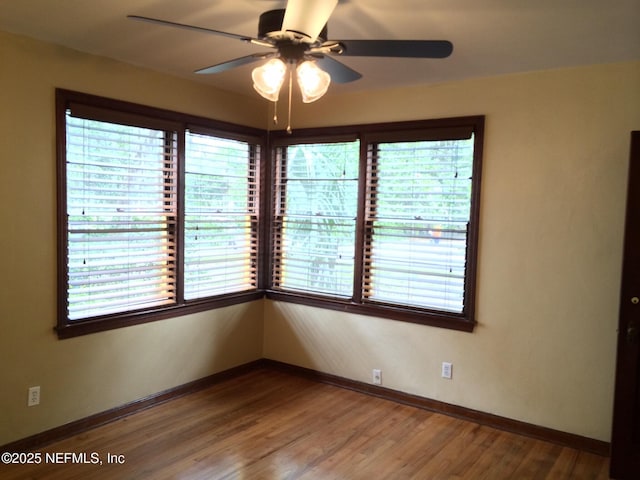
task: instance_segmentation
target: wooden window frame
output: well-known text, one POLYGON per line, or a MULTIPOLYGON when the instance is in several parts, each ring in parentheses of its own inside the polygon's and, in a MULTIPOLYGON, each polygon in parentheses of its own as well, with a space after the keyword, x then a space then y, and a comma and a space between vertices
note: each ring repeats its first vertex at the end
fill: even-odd
MULTIPOLYGON (((473 331, 475 326, 477 264, 480 214, 480 196, 484 127, 484 116, 471 116, 444 119, 298 130, 292 135, 277 132, 270 134, 270 156, 272 164, 268 186, 273 187, 278 149, 297 143, 327 143, 356 138, 360 140, 360 161, 358 213, 355 245, 356 253, 353 294, 349 299, 270 288, 271 266, 279 263, 270 237, 268 260, 262 263, 266 297, 270 299, 353 313, 469 332, 473 331), (473 133, 474 139, 472 185, 469 226, 467 238, 465 274, 464 305, 462 314, 401 305, 368 303, 362 300, 366 227, 365 223, 366 207, 367 158, 369 146, 376 143, 400 141, 443 140, 460 137, 465 131, 473 133)), ((269 204, 265 211, 271 212, 270 218, 272 223, 274 215, 274 201, 272 193, 269 197, 269 204)), ((271 232, 274 227, 271 223, 265 230, 271 232)))
MULTIPOLYGON (((485 116, 472 116, 429 120, 322 128, 300 129, 290 134, 281 131, 271 132, 143 105, 56 88, 57 204, 58 317, 56 331, 59 338, 67 338, 204 311, 263 298, 346 312, 469 332, 475 328, 477 266, 480 212, 480 194, 485 116), (111 112, 114 122, 122 121, 122 116, 138 116, 142 122, 155 126, 162 125, 178 132, 179 215, 183 215, 185 134, 187 129, 219 135, 226 138, 250 142, 260 150, 249 161, 259 163, 256 173, 258 185, 255 200, 258 205, 257 226, 257 284, 255 290, 221 295, 185 302, 180 291, 177 305, 121 314, 110 315, 78 321, 68 321, 66 309, 68 275, 67 271, 66 166, 66 110, 72 104, 90 113, 94 109, 111 112), (399 305, 374 304, 362 301, 364 263, 367 166, 368 146, 376 142, 442 139, 462 129, 471 130, 474 135, 474 150, 472 192, 465 272, 464 310, 460 314, 399 305), (353 294, 350 299, 282 290, 271 288, 272 266, 278 262, 273 253, 273 186, 276 148, 296 143, 314 143, 350 141, 360 139, 358 194, 353 294)), ((177 275, 183 275, 183 242, 179 239, 177 275)), ((179 238, 184 233, 180 220, 177 229, 179 238)))
MULTIPOLYGON (((225 138, 249 142, 255 150, 248 162, 258 162, 257 176, 262 177, 261 155, 264 150, 264 131, 166 110, 62 89, 56 89, 56 102, 57 188, 57 250, 58 315, 56 331, 59 338, 67 338, 194 313, 262 298, 263 294, 259 287, 259 276, 256 277, 256 288, 241 292, 224 294, 186 301, 181 286, 177 288, 176 304, 114 314, 103 315, 81 320, 69 320, 67 310, 67 295, 68 275, 67 258, 68 230, 66 196, 66 110, 71 107, 88 118, 99 115, 100 119, 117 123, 130 123, 133 118, 137 123, 178 133, 178 176, 176 183, 178 190, 178 220, 176 230, 177 249, 176 276, 183 276, 184 246, 182 241, 184 208, 184 174, 185 132, 189 129, 205 132, 225 138)), ((259 262, 262 253, 258 250, 255 256, 255 263, 259 262)), ((259 188, 254 201, 260 203, 259 188)))

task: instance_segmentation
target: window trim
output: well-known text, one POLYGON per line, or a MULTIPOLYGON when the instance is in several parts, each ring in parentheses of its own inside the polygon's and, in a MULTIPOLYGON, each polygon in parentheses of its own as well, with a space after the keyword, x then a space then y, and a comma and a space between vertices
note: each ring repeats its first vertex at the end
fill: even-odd
MULTIPOLYGON (((66 202, 67 187, 66 182, 66 110, 71 106, 91 115, 94 111, 103 120, 119 123, 123 115, 130 119, 137 116, 142 124, 150 125, 154 128, 171 129, 178 132, 178 147, 179 168, 184 171, 185 133, 187 129, 236 140, 247 141, 259 147, 258 183, 261 183, 265 148, 264 132, 260 130, 171 111, 93 95, 61 89, 55 89, 56 109, 57 203, 57 323, 55 330, 60 339, 67 338, 189 314, 260 299, 264 296, 260 288, 260 278, 258 274, 256 288, 245 292, 237 292, 187 301, 183 299, 176 305, 157 307, 144 310, 98 316, 83 320, 68 321, 66 308, 68 279, 67 262, 68 225, 66 218, 67 207, 66 202)), ((184 191, 180 187, 177 201, 180 215, 184 208, 184 191)), ((182 249, 182 226, 178 230, 178 251, 182 249)), ((179 276, 183 269, 182 260, 183 256, 180 252, 177 268, 179 276)), ((262 257, 260 240, 256 259, 258 263, 262 257)), ((178 182, 184 182, 184 172, 180 171, 178 182)), ((262 202, 258 191, 257 202, 262 202)))
POLYGON ((265 295, 269 299, 352 313, 469 332, 474 330, 476 323, 475 316, 476 300, 481 178, 485 116, 473 116, 417 121, 358 125, 354 126, 305 129, 299 130, 290 135, 283 132, 272 132, 268 151, 271 163, 267 188, 269 203, 264 212, 269 212, 268 225, 262 228, 268 232, 268 260, 265 274, 268 280, 265 295), (364 302, 360 300, 361 296, 364 266, 362 261, 365 244, 365 231, 366 159, 368 146, 372 143, 400 141, 444 139, 448 136, 458 137, 462 131, 474 133, 474 150, 469 229, 467 243, 467 261, 465 272, 464 310, 461 314, 406 306, 364 302), (271 266, 275 264, 272 231, 273 226, 273 181, 277 148, 302 143, 313 143, 334 142, 356 137, 360 140, 358 217, 356 227, 356 258, 352 299, 347 300, 318 294, 314 295, 298 292, 270 288, 271 266))

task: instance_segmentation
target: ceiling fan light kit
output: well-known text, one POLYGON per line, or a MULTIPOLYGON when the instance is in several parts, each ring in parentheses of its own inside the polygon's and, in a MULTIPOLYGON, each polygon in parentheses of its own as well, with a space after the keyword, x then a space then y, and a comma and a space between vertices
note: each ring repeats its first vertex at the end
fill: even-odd
POLYGON ((253 87, 263 97, 273 102, 278 102, 280 90, 289 72, 289 94, 291 98, 291 82, 294 68, 304 104, 316 101, 326 93, 331 82, 346 83, 358 80, 362 75, 334 58, 338 56, 392 57, 399 58, 446 58, 452 53, 453 45, 447 40, 327 40, 327 22, 339 0, 288 0, 286 8, 264 12, 259 19, 257 38, 196 26, 129 14, 130 19, 237 39, 250 44, 275 50, 270 52, 252 54, 198 70, 198 74, 215 74, 258 61, 268 59, 265 63, 252 70, 253 87))
MULTIPOLYGON (((279 98, 279 93, 285 79, 289 67, 280 57, 274 57, 262 65, 253 69, 252 73, 253 87, 262 97, 273 102, 277 102, 279 98)), ((303 103, 310 103, 317 100, 323 96, 327 91, 331 81, 330 75, 319 68, 313 60, 306 60, 297 64, 296 71, 296 76, 302 97, 303 103)))
POLYGON ((315 61, 320 49, 325 49, 324 43, 327 36, 327 28, 326 21, 337 4, 337 0, 307 0, 306 11, 294 8, 270 10, 261 14, 258 27, 258 37, 263 42, 272 42, 272 46, 278 50, 277 56, 252 70, 253 87, 265 99, 276 102, 279 97, 279 90, 282 86, 289 68, 296 70, 296 77, 301 94, 303 103, 311 103, 322 97, 327 91, 331 81, 331 76, 320 68, 315 61))

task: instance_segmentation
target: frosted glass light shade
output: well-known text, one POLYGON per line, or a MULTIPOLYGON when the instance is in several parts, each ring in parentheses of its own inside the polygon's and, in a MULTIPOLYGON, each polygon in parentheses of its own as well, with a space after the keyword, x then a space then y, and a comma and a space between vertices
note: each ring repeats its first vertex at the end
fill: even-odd
POLYGON ((278 100, 280 90, 284 80, 287 68, 286 64, 280 58, 273 58, 264 64, 252 70, 253 88, 263 97, 274 102, 278 100))
POLYGON ((302 95, 302 99, 304 103, 310 103, 315 101, 322 97, 327 91, 331 81, 330 75, 322 70, 312 61, 304 61, 297 66, 297 76, 298 82, 302 95))

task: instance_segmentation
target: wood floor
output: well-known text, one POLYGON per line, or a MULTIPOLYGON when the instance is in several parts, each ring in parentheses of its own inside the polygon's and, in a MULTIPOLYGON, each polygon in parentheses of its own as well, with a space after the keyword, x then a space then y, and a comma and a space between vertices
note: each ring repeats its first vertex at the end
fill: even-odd
POLYGON ((306 379, 271 369, 260 369, 193 394, 176 399, 38 450, 40 465, 0 465, 0 478, 65 480, 140 479, 239 479, 248 480, 271 479, 351 480, 450 479, 608 479, 608 458, 547 443, 306 379), (72 463, 83 459, 80 454, 86 454, 87 464, 72 463))

